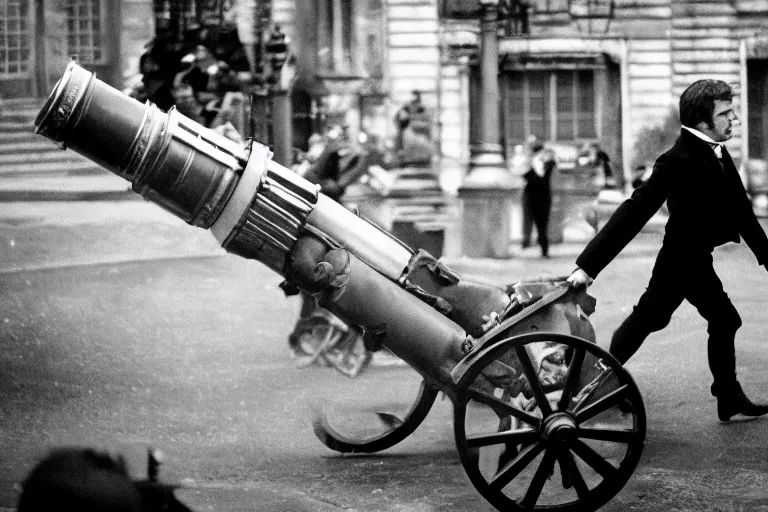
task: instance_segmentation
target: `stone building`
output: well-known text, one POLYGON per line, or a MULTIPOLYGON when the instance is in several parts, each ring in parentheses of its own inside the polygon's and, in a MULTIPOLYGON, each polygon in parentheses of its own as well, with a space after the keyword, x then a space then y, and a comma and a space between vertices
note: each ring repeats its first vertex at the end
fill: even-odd
MULTIPOLYGON (((669 134, 650 133, 677 130, 676 111, 680 94, 690 83, 701 78, 720 78, 735 87, 735 102, 742 121, 727 146, 737 164, 765 161, 768 150, 766 145, 768 55, 765 34, 768 23, 768 0, 530 0, 523 2, 502 0, 499 4, 506 18, 500 21, 499 61, 500 98, 498 103, 502 113, 503 143, 508 153, 531 134, 559 145, 576 147, 590 140, 599 140, 614 162, 627 173, 636 165, 654 157, 665 147, 649 147, 649 141, 669 138, 669 134)), ((459 97, 473 98, 477 72, 477 22, 470 19, 450 19, 450 9, 460 9, 472 0, 443 0, 441 31, 443 38, 443 89, 459 90, 459 97)), ((444 102, 443 132, 449 131, 447 115, 455 107, 444 102)), ((450 121, 466 119, 464 115, 453 114, 450 121)))
POLYGON ((152 0, 4 0, 0 5, 0 99, 46 96, 61 75, 71 56, 76 55, 79 62, 96 72, 99 77, 112 85, 119 87, 127 76, 137 73, 139 57, 144 46, 154 33, 152 0))
MULTIPOLYGON (((678 96, 689 83, 701 77, 721 78, 734 86, 742 122, 728 146, 737 163, 768 160, 768 92, 766 88, 768 69, 768 0, 501 0, 499 56, 503 147, 508 154, 530 134, 568 148, 598 139, 616 164, 627 172, 650 150, 636 145, 646 131, 664 123, 675 112, 678 96)), ((453 6, 479 4, 478 0, 235 0, 218 2, 236 14, 242 40, 249 45, 248 26, 257 27, 255 16, 264 12, 289 35, 297 75, 293 86, 294 122, 298 143, 324 124, 339 122, 389 138, 394 137, 394 114, 415 89, 421 91, 424 103, 435 112, 434 129, 442 155, 460 162, 467 162, 478 98, 478 20, 440 18, 453 6)), ((4 0, 0 5, 0 97, 41 97, 47 94, 72 54, 114 86, 121 87, 137 73, 139 56, 155 32, 155 19, 161 12, 182 9, 189 14, 198 13, 196 0, 4 0)))

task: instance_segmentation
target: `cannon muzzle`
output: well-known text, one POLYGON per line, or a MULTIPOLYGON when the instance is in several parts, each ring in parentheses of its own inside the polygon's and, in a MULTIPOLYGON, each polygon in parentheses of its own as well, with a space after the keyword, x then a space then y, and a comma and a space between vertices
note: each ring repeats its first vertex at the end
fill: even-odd
POLYGON ((96 78, 94 74, 71 62, 44 105, 35 122, 37 132, 57 142, 61 148, 68 147, 131 182, 134 190, 169 210, 190 224, 208 228, 215 221, 233 190, 237 174, 246 163, 248 152, 237 144, 209 130, 202 131, 200 126, 173 109, 166 114, 149 102, 144 104, 125 95, 96 78))

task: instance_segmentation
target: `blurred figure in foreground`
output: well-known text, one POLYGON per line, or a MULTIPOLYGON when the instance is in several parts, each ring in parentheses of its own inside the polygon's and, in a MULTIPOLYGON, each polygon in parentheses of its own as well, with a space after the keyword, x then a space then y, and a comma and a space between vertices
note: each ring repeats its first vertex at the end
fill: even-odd
POLYGON ((138 512, 142 510, 142 499, 141 494, 129 477, 125 462, 122 458, 114 458, 104 453, 99 453, 93 450, 68 448, 53 451, 30 472, 23 484, 23 490, 18 503, 18 512, 50 512, 56 510, 68 510, 82 512, 138 512))
POLYGON ((157 482, 157 467, 159 463, 155 452, 150 451, 148 480, 131 480, 124 457, 86 448, 67 447, 53 450, 30 471, 22 485, 22 491, 17 504, 17 512, 45 512, 60 511, 95 512, 189 512, 192 511, 176 499, 173 493, 174 486, 165 485, 157 482))

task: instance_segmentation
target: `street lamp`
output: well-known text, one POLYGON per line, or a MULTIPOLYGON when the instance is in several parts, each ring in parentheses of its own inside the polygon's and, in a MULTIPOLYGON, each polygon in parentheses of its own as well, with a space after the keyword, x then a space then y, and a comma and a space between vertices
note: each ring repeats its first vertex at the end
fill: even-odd
POLYGON ((291 77, 285 65, 289 57, 289 48, 287 38, 278 25, 275 25, 264 46, 265 56, 270 64, 270 72, 267 78, 272 110, 274 160, 289 169, 292 163, 292 108, 290 92, 291 77))

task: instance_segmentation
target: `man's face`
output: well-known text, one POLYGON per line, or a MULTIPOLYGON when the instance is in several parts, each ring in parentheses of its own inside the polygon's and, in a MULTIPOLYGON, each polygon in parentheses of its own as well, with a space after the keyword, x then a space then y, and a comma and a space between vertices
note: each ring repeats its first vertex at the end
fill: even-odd
POLYGON ((727 101, 715 100, 712 122, 712 127, 708 129, 709 133, 705 132, 710 138, 716 142, 723 142, 729 140, 732 136, 732 124, 737 118, 731 102, 727 101))

